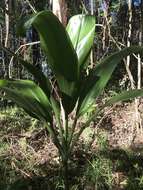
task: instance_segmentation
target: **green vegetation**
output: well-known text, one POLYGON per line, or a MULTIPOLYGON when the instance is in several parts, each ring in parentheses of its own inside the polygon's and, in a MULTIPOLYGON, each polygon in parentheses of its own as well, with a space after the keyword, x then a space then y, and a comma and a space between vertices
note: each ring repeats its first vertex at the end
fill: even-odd
MULTIPOLYGON (((12 109, 3 112, 0 120, 0 124, 5 123, 5 128, 2 128, 0 132, 1 139, 0 146, 0 189, 6 190, 8 189, 13 190, 17 190, 21 189, 26 190, 30 188, 37 190, 64 189, 63 181, 61 177, 61 172, 59 169, 59 162, 57 162, 58 158, 58 154, 56 152, 56 157, 51 155, 47 161, 43 162, 41 158, 48 158, 47 153, 48 149, 54 151, 50 144, 46 149, 50 136, 43 131, 42 124, 32 119, 19 108, 12 109)), ((142 189, 143 163, 143 153, 139 154, 135 152, 121 149, 110 149, 107 138, 106 133, 102 131, 98 133, 97 144, 97 149, 91 154, 92 148, 85 152, 86 148, 86 143, 82 143, 81 140, 72 157, 69 168, 70 176, 70 185, 72 190, 85 189, 94 189, 95 187, 99 190, 106 189, 115 189, 120 186, 122 189, 133 190, 142 189), (119 185, 118 182, 118 174, 123 176, 119 185)))
MULTIPOLYGON (((94 114, 90 117, 81 125, 79 130, 77 130, 78 121, 91 107, 102 92, 110 78, 118 63, 120 63, 123 58, 133 53, 143 53, 143 47, 128 47, 107 57, 103 60, 94 68, 86 72, 88 59, 94 38, 95 20, 93 16, 79 15, 72 17, 70 20, 66 30, 53 13, 49 11, 44 11, 37 13, 28 20, 19 28, 18 33, 22 34, 32 25, 37 31, 40 38, 41 46, 48 58, 48 63, 51 68, 57 83, 55 86, 44 74, 33 65, 25 61, 18 55, 16 55, 4 47, 1 47, 13 55, 34 77, 38 84, 30 80, 0 80, 0 87, 5 93, 5 98, 10 99, 25 110, 29 115, 43 122, 43 126, 47 129, 52 138, 53 141, 59 152, 60 160, 62 167, 62 174, 64 182, 64 190, 70 190, 69 179, 70 178, 69 171, 69 165, 72 151, 84 129, 88 127, 91 121, 95 120, 100 112, 106 107, 119 101, 126 100, 143 95, 143 90, 131 90, 117 95, 108 100, 100 107, 96 106, 94 114), (49 27, 45 27, 46 23, 49 27), (71 119, 71 114, 74 116, 71 119)), ((100 168, 100 161, 104 163, 104 159, 99 159, 91 162, 91 166, 97 165, 96 174, 98 169, 103 171, 108 164, 100 168)), ((25 142, 24 140, 20 142, 21 146, 25 149, 25 142)), ((100 180, 96 179, 95 186, 99 187, 98 183, 100 180)), ((110 180, 104 180, 109 186, 110 180)), ((97 173, 97 178, 100 177, 97 173)))
POLYGON ((108 146, 106 135, 103 133, 99 133, 99 135, 97 141, 98 151, 92 156, 91 161, 87 161, 90 163, 87 166, 86 176, 87 180, 87 184, 88 184, 93 188, 99 190, 105 189, 109 189, 109 190, 113 188, 113 179, 114 181, 113 174, 113 164, 110 159, 106 158, 103 154, 102 156, 102 152, 107 151, 109 147, 108 146))

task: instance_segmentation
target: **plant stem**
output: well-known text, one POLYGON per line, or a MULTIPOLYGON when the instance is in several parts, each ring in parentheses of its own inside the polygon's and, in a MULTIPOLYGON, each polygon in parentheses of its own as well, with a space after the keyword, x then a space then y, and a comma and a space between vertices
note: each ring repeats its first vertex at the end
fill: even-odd
POLYGON ((65 149, 64 151, 65 155, 63 159, 63 175, 65 190, 69 190, 69 181, 68 179, 69 175, 68 171, 69 173, 68 167, 69 169, 68 165, 69 157, 69 136, 68 121, 68 117, 66 114, 65 121, 65 140, 66 144, 65 149))
POLYGON ((69 171, 68 168, 68 160, 69 160, 67 155, 66 154, 65 158, 62 159, 63 169, 63 174, 64 186, 65 190, 69 190, 69 183, 68 176, 69 178, 68 171, 69 171))
POLYGON ((96 110, 95 114, 93 114, 81 128, 77 134, 76 135, 73 141, 72 142, 70 149, 69 153, 70 152, 71 152, 74 146, 78 140, 83 131, 88 127, 91 121, 95 120, 100 112, 104 107, 104 106, 101 108, 96 110))
POLYGON ((45 125, 49 132, 53 140, 53 142, 58 149, 61 156, 64 156, 64 151, 62 145, 61 145, 59 140, 54 129, 53 125, 51 123, 50 127, 46 122, 45 125))

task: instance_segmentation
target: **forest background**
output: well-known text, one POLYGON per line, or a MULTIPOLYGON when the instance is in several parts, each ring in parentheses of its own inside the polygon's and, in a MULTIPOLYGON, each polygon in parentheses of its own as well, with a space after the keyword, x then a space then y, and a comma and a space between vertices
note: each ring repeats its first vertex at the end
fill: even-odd
MULTIPOLYGON (((0 42, 4 47, 9 49, 14 52, 18 52, 22 54, 24 59, 29 61, 42 71, 47 76, 52 77, 51 69, 46 65, 46 59, 40 47, 38 36, 34 28, 30 28, 26 33, 25 38, 17 37, 16 30, 18 22, 33 12, 33 11, 50 10, 54 12, 65 26, 71 16, 81 13, 85 13, 95 15, 96 21, 96 26, 94 44, 90 59, 89 69, 94 68, 101 59, 114 52, 133 45, 137 45, 142 46, 143 40, 143 0, 68 0, 54 1, 43 0, 39 1, 35 0, 1 0, 0 5, 0 42)), ((90 189, 143 189, 142 154, 143 133, 142 126, 143 109, 142 98, 131 101, 117 104, 105 110, 99 118, 97 123, 91 123, 91 127, 82 136, 81 142, 75 151, 75 159, 81 171, 81 176, 76 176, 73 180, 73 188, 90 189), (107 158, 99 152, 108 152, 110 156, 107 158), (86 170, 82 171, 86 164, 86 170), (113 168, 114 161, 116 163, 113 168)), ((42 129, 42 123, 38 122, 26 115, 23 111, 16 107, 14 103, 1 98, 0 103, 1 114, 0 121, 0 172, 1 177, 0 182, 0 189, 31 189, 39 189, 62 188, 62 180, 59 180, 57 151, 47 135, 46 131, 42 129), (49 171, 53 174, 48 175, 49 171)), ((117 68, 112 77, 99 102, 107 100, 110 97, 123 90, 136 89, 141 89, 143 84, 142 75, 142 71, 143 63, 140 55, 133 54, 122 61, 122 62, 117 68)), ((19 62, 13 61, 13 58, 0 49, 0 79, 33 79, 31 75, 23 68, 19 62)), ((89 117, 90 113, 85 116, 89 117)))

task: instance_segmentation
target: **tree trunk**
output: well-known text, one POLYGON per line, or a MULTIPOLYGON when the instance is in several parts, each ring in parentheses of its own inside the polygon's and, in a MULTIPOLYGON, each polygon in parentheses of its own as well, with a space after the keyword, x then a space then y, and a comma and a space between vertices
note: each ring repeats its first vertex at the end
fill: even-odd
POLYGON ((67 22, 67 4, 65 0, 53 0, 53 13, 57 16, 64 26, 66 26, 67 22))
MULTIPOLYGON (((7 49, 8 48, 9 34, 9 0, 5 0, 5 38, 4 45, 7 49)), ((4 74, 4 78, 9 78, 8 63, 9 61, 5 53, 5 63, 4 74)))

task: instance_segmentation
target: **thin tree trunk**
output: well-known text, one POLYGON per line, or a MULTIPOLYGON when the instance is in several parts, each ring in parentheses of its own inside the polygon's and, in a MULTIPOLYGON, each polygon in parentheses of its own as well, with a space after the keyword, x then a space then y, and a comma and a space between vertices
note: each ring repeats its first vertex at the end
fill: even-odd
POLYGON ((59 19, 63 24, 65 27, 67 23, 67 4, 65 0, 53 0, 53 12, 59 19))
POLYGON ((91 8, 91 15, 95 14, 94 13, 94 0, 90 0, 91 8))
MULTIPOLYGON (((9 34, 9 0, 5 0, 5 38, 4 45, 7 49, 8 48, 9 34)), ((8 78, 9 71, 8 70, 8 60, 6 54, 5 55, 5 63, 4 74, 4 78, 8 78)))
MULTIPOLYGON (((91 65, 91 68, 95 67, 94 66, 94 53, 92 48, 90 58, 91 65)), ((90 0, 91 6, 91 15, 94 15, 94 0, 90 0)))
MULTIPOLYGON (((131 42, 132 28, 132 20, 133 16, 132 9, 132 0, 128 0, 128 17, 129 15, 128 24, 129 22, 128 29, 127 43, 127 47, 130 47, 131 46, 131 42)), ((137 131, 139 127, 138 120, 138 99, 135 99, 134 105, 135 107, 135 119, 134 123, 135 122, 132 126, 132 141, 134 141, 136 134, 135 130, 136 131, 137 131)), ((127 56, 126 66, 129 71, 130 69, 130 56, 127 56)), ((131 89, 135 89, 136 88, 134 83, 132 79, 130 82, 131 82, 131 89)))
MULTIPOLYGON (((128 6, 129 20, 128 21, 129 23, 128 28, 129 26, 128 30, 127 45, 127 47, 130 47, 131 45, 131 41, 132 27, 132 0, 128 0, 128 6)), ((129 68, 130 64, 130 56, 128 56, 127 59, 127 65, 129 68)), ((132 87, 133 89, 133 86, 132 87)))
MULTIPOLYGON (((138 55, 138 60, 137 75, 137 89, 141 89, 141 85, 142 79, 141 81, 142 75, 142 66, 141 57, 139 53, 138 55)), ((141 115, 139 111, 139 106, 141 98, 138 98, 136 101, 136 116, 138 124, 137 133, 139 134, 143 132, 141 121, 141 115)), ((142 20, 143 22, 142 7, 142 3, 141 5, 140 11, 140 15, 139 26, 140 26, 139 31, 139 38, 138 36, 139 42, 139 46, 143 45, 142 44, 142 37, 143 27, 142 20)))
MULTIPOLYGON (((141 131, 142 133, 141 122, 141 116, 138 108, 140 103, 140 98, 136 98, 135 101, 136 115, 136 121, 137 125, 136 123, 137 129, 137 130, 138 135, 141 131)), ((141 89, 141 75, 142 77, 141 72, 141 66, 142 68, 141 58, 140 54, 138 54, 138 58, 137 62, 138 60, 137 73, 137 89, 141 89)), ((142 31, 140 28, 139 33, 139 46, 143 45, 142 44, 142 31)))
POLYGON ((6 9, 5 16, 5 25, 6 29, 5 34, 5 47, 8 47, 9 31, 9 13, 8 15, 9 7, 9 0, 5 0, 5 11, 6 9))
POLYGON ((103 46, 102 49, 103 47, 103 52, 105 53, 107 49, 107 48, 109 45, 109 38, 108 23, 108 19, 109 5, 109 1, 108 0, 104 0, 104 10, 103 25, 103 38, 102 42, 103 46))

